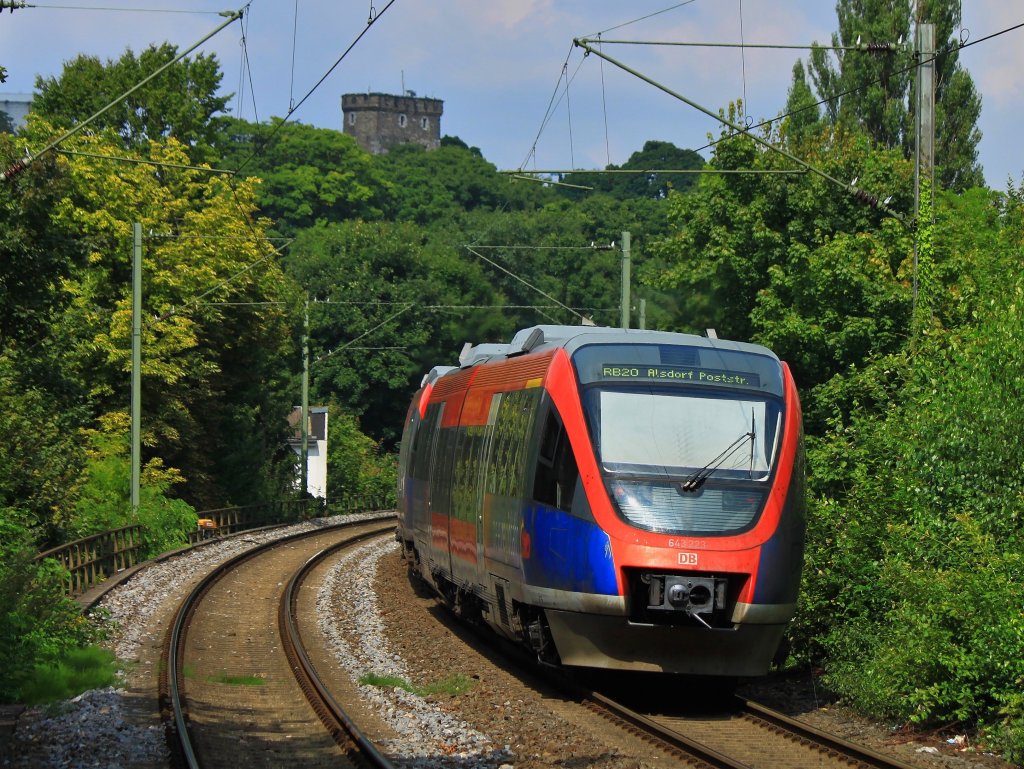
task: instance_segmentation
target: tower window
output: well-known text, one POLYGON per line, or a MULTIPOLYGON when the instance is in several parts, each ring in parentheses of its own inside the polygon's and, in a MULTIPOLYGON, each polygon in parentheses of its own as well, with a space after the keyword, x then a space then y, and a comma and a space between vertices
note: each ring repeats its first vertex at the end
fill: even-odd
POLYGON ((407 116, 404 114, 400 114, 398 120, 400 128, 405 128, 407 124, 407 116))
POLYGON ((429 127, 429 118, 425 116, 420 118, 420 125, 423 130, 427 130, 429 127))
POLYGON ((355 125, 356 121, 356 113, 351 111, 348 115, 348 123, 350 126, 355 125))

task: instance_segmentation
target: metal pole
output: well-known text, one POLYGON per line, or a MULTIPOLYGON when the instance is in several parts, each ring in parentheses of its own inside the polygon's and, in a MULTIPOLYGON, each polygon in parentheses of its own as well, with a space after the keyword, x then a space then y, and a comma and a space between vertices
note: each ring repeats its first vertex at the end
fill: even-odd
MULTIPOLYGON (((918 58, 917 76, 915 150, 915 184, 914 219, 918 220, 920 213, 921 175, 933 180, 934 156, 934 64, 935 26, 931 23, 918 23, 916 30, 916 50, 918 58)), ((914 241, 912 310, 916 312, 919 287, 919 257, 917 237, 914 241)))
POLYGON ((630 274, 630 231, 622 231, 622 264, 621 309, 621 325, 623 329, 629 329, 630 325, 630 283, 631 279, 630 274))
POLYGON ((131 393, 131 469, 130 500, 133 519, 137 517, 140 503, 141 433, 140 427, 141 411, 141 313, 142 291, 142 224, 136 221, 133 225, 132 301, 131 393))
POLYGON ((301 401, 301 433, 300 486, 303 497, 308 491, 308 460, 309 438, 308 431, 309 409, 309 370, 310 366, 309 357, 309 302, 307 297, 305 305, 303 341, 303 369, 301 401))
POLYGON ((646 299, 642 298, 639 301, 639 327, 642 331, 646 329, 646 299))

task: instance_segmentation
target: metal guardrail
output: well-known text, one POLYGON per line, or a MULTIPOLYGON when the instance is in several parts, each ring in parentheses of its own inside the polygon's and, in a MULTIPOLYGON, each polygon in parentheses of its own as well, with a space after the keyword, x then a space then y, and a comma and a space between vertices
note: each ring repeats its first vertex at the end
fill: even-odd
POLYGON ((77 596, 116 573, 134 565, 139 561, 142 543, 143 526, 136 524, 86 537, 40 553, 34 558, 37 562, 46 558, 54 558, 63 565, 67 573, 67 591, 70 596, 77 596))
MULTIPOLYGON (((200 525, 188 537, 189 544, 261 526, 302 521, 314 517, 339 515, 347 513, 384 510, 394 507, 394 502, 385 496, 375 497, 353 495, 324 500, 317 498, 276 501, 246 506, 221 508, 197 512, 200 525)), ((40 553, 35 558, 36 562, 51 557, 63 565, 67 573, 67 593, 74 598, 117 573, 135 565, 141 561, 144 527, 137 524, 85 537, 40 553)))

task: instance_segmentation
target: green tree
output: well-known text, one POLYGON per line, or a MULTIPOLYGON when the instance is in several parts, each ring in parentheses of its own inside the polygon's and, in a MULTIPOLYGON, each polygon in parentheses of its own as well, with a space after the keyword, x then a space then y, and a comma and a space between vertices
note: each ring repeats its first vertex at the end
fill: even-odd
POLYGON ((381 171, 392 184, 392 200, 385 212, 386 218, 402 221, 409 221, 426 226, 453 219, 466 212, 498 209, 517 210, 532 207, 539 196, 546 195, 542 188, 524 183, 516 183, 506 176, 497 174, 494 166, 486 161, 475 148, 468 148, 460 141, 448 140, 439 149, 429 152, 419 145, 407 144, 394 147, 385 155, 375 158, 381 171))
MULTIPOLYGON (((810 253, 842 233, 870 232, 878 229, 884 216, 816 174, 706 175, 697 190, 685 195, 670 195, 667 208, 673 230, 649 247, 667 268, 656 282, 665 291, 675 290, 687 298, 674 324, 698 332, 710 327, 729 338, 748 339, 771 332, 761 321, 791 322, 794 310, 785 309, 797 298, 781 286, 809 288, 824 276, 804 277, 810 253), (760 296, 764 290, 776 291, 772 284, 783 292, 775 299, 760 296), (751 315, 760 301, 763 313, 756 319, 751 315)), ((892 194, 891 207, 904 211, 912 210, 912 166, 894 153, 873 151, 865 135, 824 128, 795 146, 807 161, 837 179, 856 179, 864 189, 887 190, 892 194)), ((793 166, 788 160, 743 136, 727 138, 717 144, 710 167, 720 169, 786 170, 793 166)), ((899 248, 871 257, 888 265, 887 272, 895 276, 909 253, 899 248)), ((841 295, 835 293, 829 300, 840 326, 845 313, 841 295)))
POLYGON ((812 498, 805 584, 794 635, 798 657, 825 666, 828 682, 850 702, 872 716, 932 723, 959 722, 981 728, 990 745, 1019 763, 1024 753, 1024 700, 1019 696, 1023 637, 1020 613, 1005 610, 1022 602, 1019 580, 1012 576, 1020 569, 1024 543, 1020 462, 1004 446, 1012 445, 1019 421, 1022 320, 1020 299, 1024 294, 1018 268, 1024 236, 1024 218, 1018 193, 1013 189, 1003 198, 983 190, 938 194, 931 277, 921 283, 922 302, 930 311, 911 341, 895 352, 867 360, 813 390, 811 396, 829 428, 808 439, 812 498))
MULTIPOLYGON (((70 193, 70 181, 59 167, 55 156, 51 154, 42 158, 4 184, 6 188, 0 196, 0 328, 0 347, 15 342, 35 342, 55 312, 54 287, 65 277, 73 266, 84 262, 84 250, 74 236, 74 232, 55 220, 55 212, 70 193)), ((0 134, 0 165, 8 169, 23 156, 24 144, 8 134, 0 134)))
MULTIPOLYGON (((593 190, 607 193, 620 200, 643 198, 664 199, 671 188, 682 193, 696 185, 697 174, 667 174, 649 173, 658 170, 700 170, 706 162, 697 152, 689 149, 680 149, 670 142, 648 140, 640 151, 634 152, 622 166, 608 165, 607 171, 623 171, 638 172, 625 174, 577 172, 566 174, 563 179, 564 183, 589 187, 593 190)), ((560 194, 576 199, 583 198, 588 192, 558 187, 560 194)))
POLYGON ((329 407, 328 430, 328 480, 327 487, 331 498, 341 497, 349 500, 384 501, 393 497, 397 483, 396 455, 383 453, 381 444, 361 432, 358 420, 336 405, 329 407))
MULTIPOLYGON (((216 55, 199 54, 192 58, 186 57, 139 90, 119 102, 91 124, 96 129, 110 128, 117 132, 127 147, 142 148, 150 141, 173 137, 187 147, 194 159, 208 159, 207 152, 215 137, 215 117, 224 111, 231 95, 218 95, 222 77, 216 55)), ((177 46, 165 43, 158 46, 153 43, 137 56, 129 49, 117 60, 109 59, 105 63, 95 56, 81 55, 66 63, 59 77, 36 78, 33 111, 60 126, 75 125, 97 112, 178 55, 177 46)))
MULTIPOLYGON (((292 345, 286 306, 288 285, 276 265, 272 249, 260 238, 267 222, 249 220, 255 207, 253 183, 229 184, 219 177, 193 170, 163 168, 157 175, 144 165, 118 164, 102 158, 76 156, 60 162, 67 171, 71 191, 56 208, 54 216, 58 231, 75 230, 86 258, 54 287, 54 306, 63 309, 53 317, 45 344, 60 352, 64 374, 82 386, 82 396, 101 430, 119 435, 128 432, 127 374, 130 368, 132 221, 140 221, 146 234, 144 273, 143 441, 147 458, 159 457, 183 474, 186 485, 179 491, 199 506, 217 506, 261 492, 260 478, 281 442, 287 408, 279 399, 288 373, 281 371, 281 352, 292 345), (241 476, 220 472, 236 441, 258 449, 261 455, 241 476), (256 417, 231 419, 236 409, 256 417)), ((69 147, 98 155, 125 154, 106 136, 80 136, 69 142, 69 147)), ((173 140, 150 144, 146 155, 170 163, 186 163, 185 149, 173 140)), ((36 124, 27 139, 51 133, 50 126, 36 124)))
POLYGON ((901 50, 877 54, 851 49, 859 44, 897 43, 912 40, 911 22, 930 22, 936 25, 936 45, 941 54, 935 58, 936 78, 935 144, 937 177, 942 185, 958 191, 984 183, 977 157, 981 100, 969 73, 959 65, 956 31, 961 22, 960 4, 951 0, 924 0, 914 3, 909 0, 837 0, 838 31, 832 35, 832 46, 842 49, 831 52, 820 46, 813 48, 809 61, 810 74, 819 98, 827 100, 825 116, 830 124, 863 129, 878 145, 889 149, 900 148, 908 158, 914 149, 914 121, 916 98, 913 93, 913 62, 901 50))
POLYGON ((130 518, 130 462, 128 442, 122 438, 92 432, 88 461, 77 496, 74 513, 69 519, 67 534, 76 539, 138 522, 143 526, 141 541, 144 559, 188 544, 188 534, 195 530, 197 518, 194 509, 182 500, 169 498, 168 494, 174 482, 180 479, 177 472, 166 472, 159 459, 151 460, 142 472, 139 506, 136 516, 130 518))
POLYGON ((785 108, 785 114, 789 116, 786 121, 784 134, 788 143, 792 146, 809 137, 820 132, 821 114, 813 92, 807 82, 804 66, 802 61, 798 59, 793 68, 792 79, 792 84, 789 91, 785 108))
POLYGON ((349 413, 360 419, 369 434, 394 440, 400 421, 395 416, 396 405, 402 402, 413 381, 423 374, 414 357, 426 346, 431 334, 428 318, 418 305, 433 304, 434 295, 426 288, 429 266, 423 256, 421 231, 411 224, 348 222, 302 231, 290 249, 286 269, 293 278, 315 301, 310 310, 312 349, 311 396, 323 402, 335 400, 349 413))
POLYGON ((286 123, 275 117, 269 124, 255 124, 235 119, 225 119, 222 123, 216 145, 221 164, 262 180, 259 187, 258 200, 261 212, 274 221, 276 230, 288 236, 319 223, 339 222, 354 218, 379 219, 391 198, 391 186, 371 156, 359 148, 352 137, 335 130, 318 128, 297 123, 286 123))
POLYGON ((37 664, 54 663, 69 651, 97 640, 97 632, 84 616, 78 604, 64 595, 67 574, 53 558, 35 563, 36 541, 27 515, 21 510, 0 505, 0 702, 17 702, 22 689, 30 679, 37 664))

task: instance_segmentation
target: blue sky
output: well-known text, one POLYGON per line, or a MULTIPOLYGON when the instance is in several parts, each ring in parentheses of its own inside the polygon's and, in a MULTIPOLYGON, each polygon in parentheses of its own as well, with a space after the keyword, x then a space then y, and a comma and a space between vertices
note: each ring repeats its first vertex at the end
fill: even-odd
MULTIPOLYGON (((293 119, 316 126, 341 128, 340 94, 370 91, 398 93, 404 88, 445 101, 441 132, 460 137, 500 168, 597 168, 622 163, 648 139, 667 140, 681 147, 698 148, 719 131, 715 121, 615 67, 572 47, 572 38, 602 32, 604 39, 739 42, 799 45, 828 40, 835 26, 834 3, 821 0, 696 0, 686 3, 640 0, 397 0, 390 6, 386 0, 252 0, 244 25, 234 22, 199 50, 218 55, 233 113, 249 119, 281 116, 310 90, 365 27, 371 10, 381 16, 350 54, 293 114, 293 119), (563 91, 546 125, 541 126, 564 67, 571 80, 567 99, 563 91), (251 68, 242 68, 242 29, 251 68)), ((63 62, 82 52, 105 59, 167 40, 184 50, 224 21, 215 12, 240 8, 227 0, 56 0, 52 6, 41 0, 34 7, 0 13, 0 61, 10 75, 0 93, 32 92, 36 75, 58 75, 63 62), (70 5, 114 8, 119 10, 73 10, 70 5)), ((605 46, 605 52, 714 112, 746 94, 747 113, 756 119, 774 116, 783 108, 798 50, 605 46)), ((980 156, 989 185, 1003 190, 1009 177, 1019 185, 1024 174, 1024 145, 1018 134, 1024 118, 1024 28, 962 50, 961 57, 983 97, 980 156)), ((971 0, 963 4, 965 35, 971 41, 1024 22, 1024 4, 1002 0, 971 0)))

